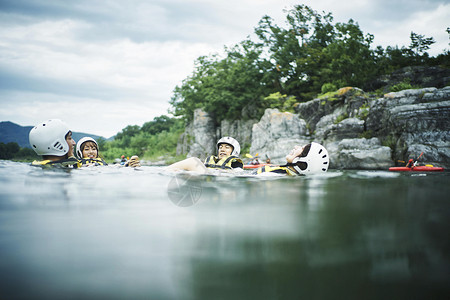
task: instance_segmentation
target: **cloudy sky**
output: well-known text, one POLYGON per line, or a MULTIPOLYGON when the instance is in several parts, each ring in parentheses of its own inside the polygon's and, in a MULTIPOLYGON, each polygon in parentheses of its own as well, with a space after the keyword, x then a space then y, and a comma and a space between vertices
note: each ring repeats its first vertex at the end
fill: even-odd
POLYGON ((53 0, 0 0, 0 121, 10 121, 23 125, 33 125, 50 118, 60 118, 67 122, 73 130, 111 137, 128 125, 141 125, 157 116, 167 113, 174 88, 193 71, 193 61, 200 56, 222 52, 224 46, 233 46, 252 34, 262 16, 269 15, 280 25, 284 24, 285 9, 301 3, 308 5, 318 12, 331 12, 337 22, 346 22, 351 18, 357 22, 364 33, 375 34, 374 46, 408 46, 410 31, 429 37, 433 36, 436 41, 429 53, 434 56, 450 48, 448 35, 445 30, 450 26, 450 2, 446 0, 350 0, 344 1, 322 0, 303 1, 281 0, 100 0, 79 0, 75 1, 53 0))

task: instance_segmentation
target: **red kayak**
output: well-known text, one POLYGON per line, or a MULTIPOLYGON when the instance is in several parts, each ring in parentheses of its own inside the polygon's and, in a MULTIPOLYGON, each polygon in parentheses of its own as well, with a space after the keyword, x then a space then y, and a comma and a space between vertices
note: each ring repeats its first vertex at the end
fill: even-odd
POLYGON ((265 164, 248 164, 243 166, 244 169, 255 169, 266 165, 270 165, 271 164, 267 164, 263 163, 265 164))
POLYGON ((444 168, 440 167, 424 166, 418 166, 408 167, 404 166, 406 167, 391 167, 390 166, 389 171, 409 171, 428 172, 437 172, 444 171, 444 168))

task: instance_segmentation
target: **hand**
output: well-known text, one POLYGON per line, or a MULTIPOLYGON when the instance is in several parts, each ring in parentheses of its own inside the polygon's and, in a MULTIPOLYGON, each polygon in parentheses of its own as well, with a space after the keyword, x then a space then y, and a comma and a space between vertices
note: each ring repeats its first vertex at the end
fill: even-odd
POLYGON ((141 165, 140 166, 140 161, 138 156, 132 156, 126 164, 126 166, 133 167, 140 167, 141 165))

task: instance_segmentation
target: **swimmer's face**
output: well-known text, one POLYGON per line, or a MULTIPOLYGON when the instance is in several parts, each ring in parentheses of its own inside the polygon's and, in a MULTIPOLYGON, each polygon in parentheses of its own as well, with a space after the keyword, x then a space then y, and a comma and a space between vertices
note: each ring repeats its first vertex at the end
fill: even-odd
POLYGON ((232 146, 228 144, 223 143, 219 145, 218 151, 218 155, 219 159, 221 159, 225 157, 230 156, 233 150, 233 146, 232 146))
POLYGON ((96 144, 92 142, 87 142, 82 144, 82 154, 83 158, 97 158, 98 156, 98 150, 96 144))
POLYGON ((296 145, 286 157, 286 159, 288 163, 292 163, 293 160, 303 152, 304 147, 296 145))
POLYGON ((69 147, 69 150, 67 154, 69 158, 70 157, 74 155, 73 152, 76 143, 75 141, 72 137, 72 132, 70 131, 66 134, 65 139, 69 147))

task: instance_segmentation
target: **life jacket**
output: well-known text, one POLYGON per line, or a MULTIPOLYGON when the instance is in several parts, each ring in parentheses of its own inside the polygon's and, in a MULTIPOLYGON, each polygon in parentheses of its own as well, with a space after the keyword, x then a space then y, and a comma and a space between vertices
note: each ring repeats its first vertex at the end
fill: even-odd
POLYGON ((82 158, 81 160, 81 164, 84 166, 88 166, 92 165, 97 166, 106 166, 107 164, 103 159, 99 158, 82 158))
POLYGON ((73 168, 77 168, 81 167, 81 161, 76 158, 72 156, 66 159, 62 159, 57 161, 48 160, 38 161, 33 161, 32 164, 33 166, 50 167, 56 167, 73 168))
POLYGON ((295 172, 295 171, 291 169, 286 166, 272 166, 267 165, 260 167, 256 170, 256 174, 262 174, 260 173, 270 172, 280 174, 285 174, 291 176, 293 176, 300 175, 295 172))
POLYGON ((219 158, 215 156, 211 156, 206 159, 204 163, 207 168, 228 169, 239 168, 243 168, 243 163, 241 159, 239 157, 235 156, 228 156, 223 158, 219 160, 219 158))

